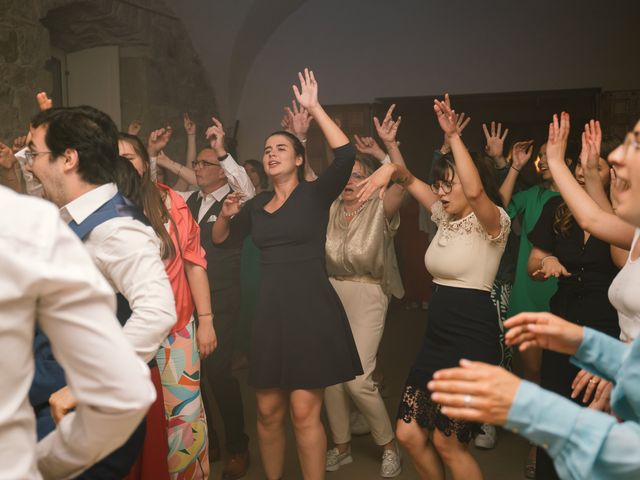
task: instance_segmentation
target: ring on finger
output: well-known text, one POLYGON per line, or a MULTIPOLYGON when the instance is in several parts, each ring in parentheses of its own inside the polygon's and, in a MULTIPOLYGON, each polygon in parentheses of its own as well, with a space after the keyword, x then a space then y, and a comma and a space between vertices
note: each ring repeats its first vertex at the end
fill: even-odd
POLYGON ((598 382, 595 378, 591 378, 589 381, 589 383, 593 384, 597 384, 598 382))
POLYGON ((464 407, 468 408, 471 407, 473 398, 471 395, 465 395, 463 399, 463 401, 464 407))

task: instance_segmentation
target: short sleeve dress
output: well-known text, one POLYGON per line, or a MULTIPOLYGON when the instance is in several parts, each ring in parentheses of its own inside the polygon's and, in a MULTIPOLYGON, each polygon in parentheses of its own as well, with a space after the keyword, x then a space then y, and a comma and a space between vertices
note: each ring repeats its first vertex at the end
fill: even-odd
POLYGON ((261 276, 250 350, 250 367, 249 384, 256 388, 305 389, 321 388, 351 380, 363 373, 356 347, 346 314, 338 296, 328 280, 325 259, 325 245, 330 206, 346 185, 355 161, 355 150, 350 143, 334 150, 335 158, 325 173, 313 182, 301 182, 281 207, 271 214, 263 208, 273 198, 274 192, 263 192, 247 202, 241 211, 232 221, 229 242, 250 233, 261 254, 261 276))

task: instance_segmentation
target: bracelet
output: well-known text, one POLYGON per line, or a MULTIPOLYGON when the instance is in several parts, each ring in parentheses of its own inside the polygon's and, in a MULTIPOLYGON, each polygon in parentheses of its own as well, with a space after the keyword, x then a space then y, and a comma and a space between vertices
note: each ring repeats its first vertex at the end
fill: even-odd
POLYGON ((211 316, 213 317, 213 314, 211 312, 207 313, 197 314, 198 317, 211 316))
POLYGON ((181 164, 180 165, 178 171, 176 173, 177 176, 180 177, 180 173, 182 169, 185 166, 181 164))
POLYGON ((521 172, 521 170, 516 168, 512 165, 509 167, 519 173, 521 172))
POLYGON ((219 161, 223 161, 227 159, 229 157, 229 153, 224 154, 226 155, 219 156, 217 157, 219 161))
POLYGON ((540 262, 540 268, 542 269, 544 266, 544 261, 547 259, 552 258, 556 258, 557 261, 557 257, 556 257, 553 255, 549 255, 544 257, 543 257, 540 262))

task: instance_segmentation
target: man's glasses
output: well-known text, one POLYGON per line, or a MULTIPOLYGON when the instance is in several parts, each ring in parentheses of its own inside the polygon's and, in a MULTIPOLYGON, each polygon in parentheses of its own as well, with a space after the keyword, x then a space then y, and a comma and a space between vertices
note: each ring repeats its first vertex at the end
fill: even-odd
POLYGON ((220 163, 214 163, 202 160, 198 161, 192 161, 191 164, 193 169, 199 168, 203 168, 206 166, 216 166, 220 167, 220 163))
POLYGON ((432 192, 437 195, 442 188, 443 193, 445 194, 449 194, 452 190, 452 188, 454 184, 454 182, 444 181, 437 181, 430 185, 432 192))
POLYGON ((36 158, 41 155, 45 154, 49 154, 53 153, 51 151, 35 152, 28 150, 24 151, 24 156, 26 160, 26 163, 30 166, 32 166, 36 158))

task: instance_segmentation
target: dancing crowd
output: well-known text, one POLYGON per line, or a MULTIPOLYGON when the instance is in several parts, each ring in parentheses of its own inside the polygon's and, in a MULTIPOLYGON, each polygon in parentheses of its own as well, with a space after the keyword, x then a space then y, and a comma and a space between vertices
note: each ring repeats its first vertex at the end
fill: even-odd
POLYGON ((238 351, 246 351, 257 408, 257 440, 265 479, 283 479, 286 449, 286 418, 290 417, 302 478, 316 480, 353 462, 351 436, 365 430, 380 449, 380 477, 391 478, 401 474, 403 451, 423 479, 479 480, 484 476, 468 445, 491 448, 500 425, 532 442, 523 474, 538 479, 631 479, 640 477, 639 376, 640 286, 640 121, 623 139, 604 134, 596 119, 580 127, 581 150, 569 155, 570 114, 553 115, 544 145, 522 137, 505 150, 509 130, 494 122, 482 126, 487 145, 482 153, 470 152, 461 137, 471 118, 455 110, 448 95, 433 104, 443 139, 424 181, 414 176, 405 163, 397 137, 401 122, 392 105, 383 119, 372 118, 378 138, 354 136, 353 143, 319 103, 316 76, 308 68, 299 74, 279 129, 266 138, 261 161, 248 159, 240 165, 228 150, 224 125, 215 117, 204 135, 208 147, 197 152, 197 127, 185 113, 186 160, 174 161, 164 153, 174 131, 167 125, 141 139, 139 120, 121 133, 108 115, 92 107, 55 107, 45 92, 36 95, 40 111, 11 146, 0 143, 0 169, 3 230, 0 236, 0 344, 6 353, 0 363, 7 387, 0 394, 0 479, 213 479, 210 465, 225 457, 222 479, 238 479, 248 474, 251 461, 240 384, 233 373, 238 351), (381 394, 377 361, 390 300, 405 295, 393 241, 400 225, 400 209, 409 195, 428 212, 436 228, 423 259, 433 280, 426 332, 404 383, 395 417, 390 416, 381 394), (318 175, 306 160, 307 132, 315 121, 334 160, 318 175), (536 172, 537 182, 530 187, 519 176, 524 167, 536 172), (219 411, 226 441, 222 446, 212 422, 219 411), (512 373, 513 355, 519 355, 523 379, 512 373), (320 417, 325 408, 331 445, 320 417), (171 187, 164 182, 168 171, 177 179, 171 187))

